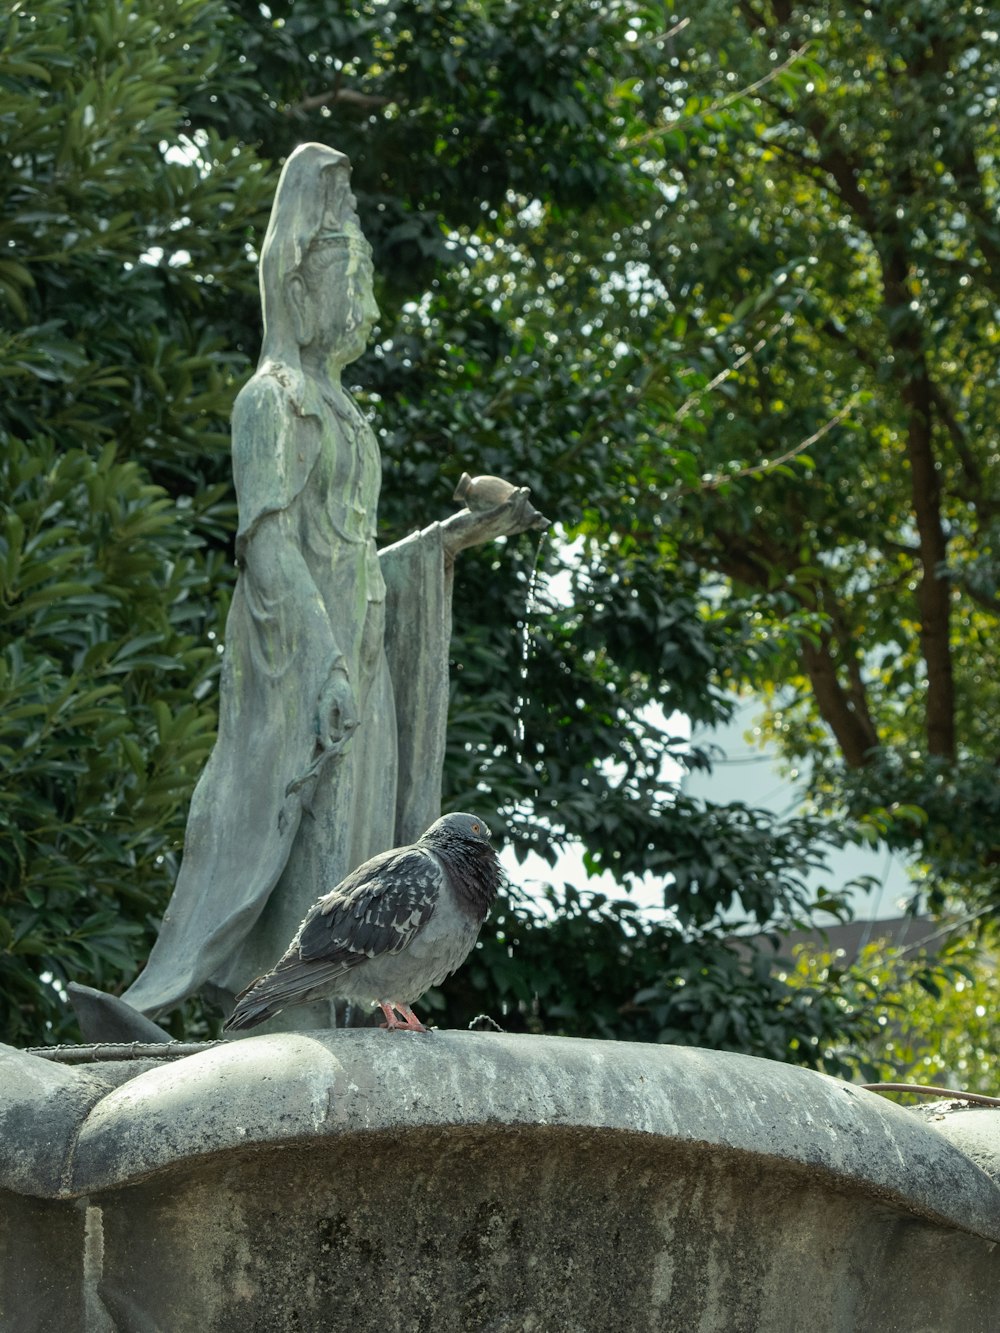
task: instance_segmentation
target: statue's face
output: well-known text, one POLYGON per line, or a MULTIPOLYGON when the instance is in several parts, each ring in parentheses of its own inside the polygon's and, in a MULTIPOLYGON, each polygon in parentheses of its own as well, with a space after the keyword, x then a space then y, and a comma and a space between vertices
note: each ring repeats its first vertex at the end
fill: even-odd
POLYGON ((322 246, 311 252, 304 271, 308 296, 314 310, 315 342, 339 363, 345 365, 357 359, 365 350, 372 330, 380 314, 374 297, 372 260, 367 247, 331 245, 322 246))

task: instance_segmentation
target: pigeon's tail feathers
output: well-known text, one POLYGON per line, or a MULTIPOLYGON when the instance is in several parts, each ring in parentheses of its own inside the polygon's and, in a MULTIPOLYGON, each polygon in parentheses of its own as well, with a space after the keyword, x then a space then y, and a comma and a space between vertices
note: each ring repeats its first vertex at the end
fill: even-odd
POLYGON ((265 1021, 289 1006, 324 998, 336 992, 331 988, 347 969, 342 965, 304 962, 291 950, 272 972, 258 978, 238 995, 233 1013, 224 1025, 224 1030, 249 1028, 265 1021))
POLYGON ((267 995, 260 992, 266 988, 258 988, 258 981, 267 979, 260 978, 238 996, 236 1005, 233 1012, 223 1026, 224 1031, 251 1028, 273 1017, 282 1007, 273 1003, 267 995))
POLYGON ((247 1007, 241 1006, 237 1007, 231 1016, 223 1025, 223 1031, 228 1031, 252 1028, 274 1016, 279 1010, 266 1004, 255 1004, 247 1007))
POLYGON ((238 1028, 255 1028, 259 1022, 267 1022, 268 1018, 273 1018, 280 1009, 281 1005, 271 1005, 265 998, 244 992, 242 997, 236 1001, 236 1007, 223 1024, 223 1032, 232 1032, 238 1028))

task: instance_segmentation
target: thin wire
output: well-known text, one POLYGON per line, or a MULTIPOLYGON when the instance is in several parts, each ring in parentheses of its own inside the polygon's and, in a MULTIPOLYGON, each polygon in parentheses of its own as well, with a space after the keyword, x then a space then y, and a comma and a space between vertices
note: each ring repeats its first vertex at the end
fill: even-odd
POLYGON ((937 1086, 902 1083, 874 1083, 857 1085, 866 1090, 884 1093, 889 1092, 912 1093, 920 1095, 932 1095, 957 1099, 984 1106, 1000 1107, 1000 1098, 937 1086))

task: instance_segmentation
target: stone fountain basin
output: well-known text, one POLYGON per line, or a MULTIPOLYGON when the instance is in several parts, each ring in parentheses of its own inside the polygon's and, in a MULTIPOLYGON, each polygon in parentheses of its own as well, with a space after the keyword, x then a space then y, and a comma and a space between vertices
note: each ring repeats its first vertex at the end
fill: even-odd
POLYGON ((814 1072, 741 1055, 667 1046, 447 1031, 420 1034, 358 1030, 260 1036, 210 1046, 182 1057, 67 1065, 0 1046, 0 1308, 30 1309, 46 1317, 9 1326, 70 1329, 425 1329, 626 1329, 731 1330, 995 1329, 1000 1273, 1000 1120, 980 1120, 975 1161, 932 1123, 877 1096, 814 1072))

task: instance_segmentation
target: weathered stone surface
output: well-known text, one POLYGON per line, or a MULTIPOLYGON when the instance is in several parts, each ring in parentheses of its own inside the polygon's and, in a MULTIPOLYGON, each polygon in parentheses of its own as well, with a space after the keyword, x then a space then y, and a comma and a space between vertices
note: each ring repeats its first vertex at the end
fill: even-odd
POLYGON ((595 1330, 669 1330, 673 1333, 821 1329, 825 1331, 992 1329, 1000 1264, 991 1244, 898 1213, 779 1164, 631 1136, 551 1128, 487 1131, 427 1129, 321 1141, 264 1154, 245 1152, 104 1196, 105 1289, 142 1329, 138 1311, 170 1311, 176 1327, 239 1333, 300 1329, 348 1329, 363 1333, 435 1333, 439 1330, 595 1330))
POLYGON ((378 1130, 407 1131, 420 1126, 554 1126, 621 1130, 761 1156, 828 1173, 874 1195, 1000 1241, 1000 1187, 905 1109, 821 1074, 738 1055, 685 1048, 474 1033, 434 1032, 424 1037, 365 1030, 267 1036, 212 1048, 176 1064, 152 1069, 102 1099, 80 1132, 69 1187, 79 1194, 124 1183, 190 1158, 247 1146, 378 1130))
POLYGON ((67 1067, 0 1045, 0 1188, 26 1194, 54 1197, 66 1192, 77 1132, 93 1105, 114 1086, 94 1067, 83 1070, 67 1067))
POLYGON ((414 1034, 343 1030, 250 1038, 152 1065, 95 1095, 95 1071, 59 1069, 37 1086, 60 1094, 81 1077, 61 1170, 43 1181, 59 1198, 47 1201, 13 1197, 0 1238, 0 1310, 31 1297, 44 1312, 64 1301, 60 1323, 10 1323, 13 1328, 204 1330, 208 1333, 349 1329, 358 1333, 477 1330, 664 1330, 706 1333, 800 1330, 994 1333, 1000 1277, 1000 1185, 919 1117, 876 1096, 804 1070, 740 1056, 670 1047, 449 1032, 414 1034), (26 1235, 37 1254, 37 1273, 25 1275, 26 1235))
POLYGON ((149 1042, 164 1043, 174 1040, 169 1032, 117 997, 88 986, 70 981, 67 989, 83 1033, 99 1032, 101 1042, 149 1042))
POLYGON ((987 1108, 953 1102, 943 1102, 920 1108, 921 1118, 959 1149, 1000 1185, 1000 1108, 987 1108))
POLYGON ((0 1189, 0 1328, 5 1333, 89 1333, 83 1297, 86 1244, 86 1208, 80 1203, 34 1198, 0 1189))

